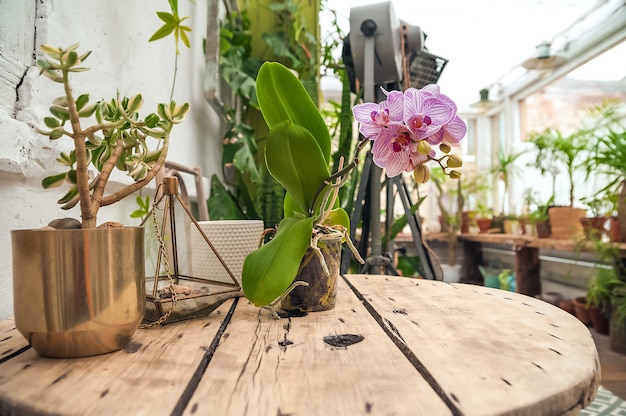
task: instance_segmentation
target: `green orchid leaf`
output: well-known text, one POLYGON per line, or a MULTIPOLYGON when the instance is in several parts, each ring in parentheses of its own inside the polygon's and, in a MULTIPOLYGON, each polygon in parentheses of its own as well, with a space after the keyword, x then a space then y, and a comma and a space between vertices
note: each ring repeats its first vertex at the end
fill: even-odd
POLYGON ((316 140, 307 129, 289 121, 284 121, 275 125, 270 131, 266 139, 265 154, 266 163, 270 173, 291 195, 302 211, 306 213, 311 206, 320 187, 329 176, 328 166, 316 140))
POLYGON ((301 215, 308 216, 308 212, 299 207, 298 203, 294 200, 292 196, 287 192, 284 199, 283 204, 284 217, 291 217, 301 215))
POLYGON ((317 107, 308 94, 300 80, 288 69, 282 64, 275 62, 265 62, 261 67, 257 76, 257 97, 262 114, 267 124, 271 129, 277 124, 285 120, 289 120, 307 129, 317 141, 328 166, 330 160, 331 144, 328 129, 317 107))
POLYGON ((268 305, 282 294, 294 280, 299 269, 302 258, 310 244, 313 226, 313 218, 306 218, 298 219, 293 217, 283 218, 278 227, 277 232, 271 241, 249 254, 244 261, 242 272, 242 285, 245 297, 257 306, 268 305))

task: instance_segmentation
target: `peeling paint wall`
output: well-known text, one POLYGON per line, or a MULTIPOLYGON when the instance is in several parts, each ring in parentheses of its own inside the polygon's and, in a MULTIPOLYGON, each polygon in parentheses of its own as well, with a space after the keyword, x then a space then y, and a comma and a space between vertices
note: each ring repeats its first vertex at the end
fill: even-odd
MULTIPOLYGON (((56 202, 64 193, 63 189, 43 190, 40 184, 43 177, 61 170, 54 162, 60 151, 70 149, 70 144, 65 138, 54 142, 36 133, 35 128, 43 125, 42 121, 52 100, 62 94, 61 86, 39 75, 35 62, 41 55, 37 47, 42 44, 65 47, 80 41, 79 51, 93 51, 84 64, 91 70, 74 75, 72 86, 76 95, 89 92, 91 100, 114 98, 117 90, 124 95, 142 94, 145 101, 141 115, 156 111, 157 103, 169 100, 174 72, 175 48, 173 38, 148 43, 148 38, 162 25, 155 12, 169 10, 168 0, 117 0, 102 2, 79 0, 0 0, 0 134, 0 247, 4 248, 0 253, 0 320, 13 316, 10 230, 39 228, 57 217, 81 217, 77 208, 67 211, 60 210, 56 202)), ((179 1, 179 14, 190 18, 185 22, 192 28, 191 49, 182 48, 178 61, 178 74, 173 98, 178 102, 190 102, 191 108, 184 123, 174 127, 168 160, 191 167, 200 165, 206 178, 219 171, 223 128, 217 116, 205 100, 203 90, 204 58, 202 39, 206 34, 207 6, 205 1, 179 1)), ((135 208, 134 197, 129 197, 121 203, 102 208, 97 221, 117 220, 129 225, 138 224, 128 216, 135 208)), ((128 180, 123 174, 113 176, 112 186, 128 180)), ((195 186, 190 178, 187 187, 191 192, 195 186)), ((150 196, 155 191, 152 187, 143 193, 150 196)))

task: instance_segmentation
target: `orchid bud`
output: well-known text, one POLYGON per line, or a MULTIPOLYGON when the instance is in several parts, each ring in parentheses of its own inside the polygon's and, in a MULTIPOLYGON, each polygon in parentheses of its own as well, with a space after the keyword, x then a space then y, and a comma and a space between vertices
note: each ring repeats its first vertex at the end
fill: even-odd
POLYGON ((451 170, 449 174, 450 178, 453 179, 460 179, 462 175, 461 176, 461 172, 455 170, 451 170))
POLYGON ((431 147, 430 143, 425 140, 422 140, 418 142, 417 147, 417 151, 422 154, 425 155, 429 155, 430 151, 431 151, 431 147))
POLYGON ((441 144, 440 144, 439 148, 443 153, 447 154, 451 151, 451 147, 448 145, 444 143, 443 143, 441 144))
POLYGON ((451 155, 450 154, 447 162, 448 166, 449 167, 454 168, 458 168, 462 166, 463 162, 459 155, 452 154, 451 155))
POLYGON ((417 166, 414 170, 414 176, 416 183, 420 184, 428 182, 430 178, 430 172, 428 168, 428 167, 423 164, 417 166))

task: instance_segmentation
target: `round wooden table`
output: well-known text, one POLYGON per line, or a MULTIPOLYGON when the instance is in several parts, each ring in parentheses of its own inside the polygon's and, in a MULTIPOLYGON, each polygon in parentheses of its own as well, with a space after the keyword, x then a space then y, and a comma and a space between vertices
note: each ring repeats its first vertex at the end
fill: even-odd
POLYGON ((547 303, 527 296, 486 287, 388 276, 346 275, 340 282, 336 309, 276 320, 241 298, 228 300, 209 316, 138 331, 125 349, 110 354, 77 359, 50 359, 38 357, 8 319, 0 324, 0 414, 34 414, 43 413, 89 415, 131 414, 160 415, 178 414, 193 415, 354 415, 359 414, 394 415, 543 415, 574 414, 592 401, 600 381, 598 354, 589 330, 572 315, 547 303))

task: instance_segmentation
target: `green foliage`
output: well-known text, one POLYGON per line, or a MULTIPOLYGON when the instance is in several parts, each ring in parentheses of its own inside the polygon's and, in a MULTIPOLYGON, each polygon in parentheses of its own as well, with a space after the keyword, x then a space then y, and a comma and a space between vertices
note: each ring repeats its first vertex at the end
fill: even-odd
POLYGON ((529 142, 535 145, 537 152, 536 160, 531 165, 538 169, 543 174, 550 172, 553 177, 553 190, 552 194, 555 194, 555 177, 560 171, 559 167, 564 167, 570 184, 570 190, 569 207, 574 205, 575 186, 574 174, 582 165, 593 129, 583 125, 571 134, 566 136, 557 129, 548 128, 544 132, 540 133, 535 132, 530 135, 529 142))
POLYGON ((626 176, 626 129, 622 122, 624 115, 625 106, 621 103, 609 101, 600 106, 594 107, 589 110, 592 126, 590 130, 594 139, 588 143, 589 155, 584 164, 587 175, 605 175, 607 179, 606 184, 600 191, 618 195, 618 189, 626 176))
POLYGON ((529 219, 531 223, 544 222, 549 221, 549 216, 548 209, 553 205, 554 201, 554 195, 552 195, 545 204, 536 203, 536 209, 532 210, 529 214, 529 219))
POLYGON ((337 207, 339 203, 329 198, 335 180, 341 181, 335 186, 340 187, 342 178, 355 166, 354 162, 342 172, 329 176, 330 137, 323 119, 296 76, 282 64, 275 62, 267 62, 262 65, 257 78, 257 92, 262 113, 270 129, 265 145, 265 161, 269 172, 286 190, 284 205, 285 218, 280 222, 276 236, 263 246, 247 256, 242 274, 242 281, 244 292, 250 301, 259 306, 268 305, 280 296, 293 282, 306 249, 311 244, 314 228, 320 227, 327 233, 337 226, 341 229, 349 229, 349 217, 343 209, 337 207))
POLYGON ((136 197, 136 201, 138 208, 130 214, 131 218, 144 218, 148 216, 150 212, 151 208, 150 203, 150 198, 151 197, 147 196, 143 199, 140 195, 136 197))
POLYGON ((67 171, 43 179, 42 186, 47 189, 67 183, 70 190, 57 202, 66 210, 81 202, 81 215, 84 227, 89 228, 95 227, 96 214, 101 206, 112 204, 144 186, 153 178, 164 163, 169 143, 169 134, 174 125, 182 122, 189 108, 189 104, 178 105, 173 101, 159 104, 156 112, 141 119, 138 113, 144 101, 140 94, 129 97, 116 97, 108 102, 100 101, 89 104, 89 94, 83 94, 74 99, 69 77, 71 73, 87 71, 81 64, 91 53, 77 54, 78 43, 66 48, 57 48, 41 45, 47 57, 37 62, 41 73, 52 80, 63 84, 65 95, 54 100, 50 110, 51 116, 43 119, 47 129, 36 130, 54 141, 64 136, 73 140, 75 147, 68 153, 62 152, 57 160, 67 171), (136 182, 112 194, 104 196, 104 191, 113 168, 126 172, 136 182), (96 123, 83 129, 81 124, 93 117, 96 123), (90 179, 88 169, 91 165, 99 173, 90 179), (147 139, 152 138, 156 143, 155 149, 151 150, 147 139), (66 130, 65 125, 70 120, 70 131, 66 130))
POLYGON ((271 241, 248 255, 245 259, 242 271, 242 285, 245 296, 257 306, 268 305, 287 289, 294 279, 300 266, 301 261, 310 243, 314 217, 303 218, 287 217, 282 220, 277 228, 277 232, 271 241))
MULTIPOLYGON (((222 164, 225 170, 234 168, 235 173, 227 176, 232 177, 225 192, 211 194, 209 198, 209 214, 213 219, 217 214, 212 209, 235 201, 240 207, 239 211, 249 218, 261 218, 267 228, 275 226, 283 216, 283 200, 286 192, 269 174, 264 162, 265 128, 259 112, 256 78, 263 60, 252 55, 253 28, 247 10, 236 12, 229 12, 225 15, 220 32, 220 74, 229 87, 231 94, 230 100, 224 100, 222 112, 229 127, 225 138, 222 164)), ((298 78, 308 85, 313 85, 308 95, 317 98, 317 64, 313 37, 306 29, 298 3, 288 0, 281 3, 271 4, 279 23, 275 32, 263 34, 264 39, 277 58, 298 72, 298 78), (312 53, 309 57, 306 51, 312 53)))

